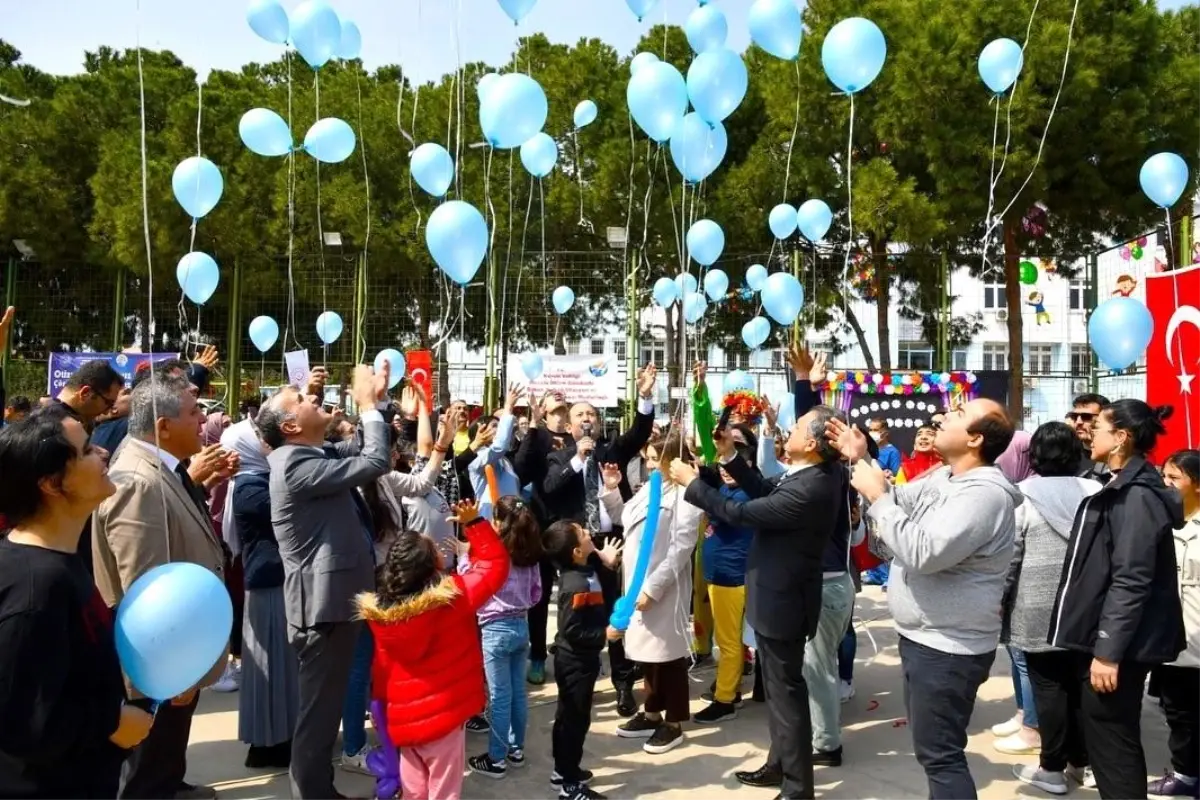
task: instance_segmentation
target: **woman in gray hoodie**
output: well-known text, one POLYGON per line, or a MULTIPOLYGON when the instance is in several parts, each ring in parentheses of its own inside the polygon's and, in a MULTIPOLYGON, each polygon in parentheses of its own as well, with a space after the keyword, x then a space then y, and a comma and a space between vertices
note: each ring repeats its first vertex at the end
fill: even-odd
POLYGON ((1034 475, 1017 484, 1026 501, 1017 508, 1014 555, 1004 596, 1002 640, 1012 650, 1022 652, 1029 668, 1040 730, 1024 725, 1002 752, 1017 750, 1009 746, 1025 742, 1033 750, 1040 746, 1040 765, 1019 765, 1013 769, 1018 779, 1054 794, 1067 793, 1066 771, 1082 783, 1087 757, 1077 717, 1066 710, 1067 697, 1043 676, 1062 670, 1061 661, 1071 657, 1069 653, 1046 644, 1059 578, 1065 561, 1074 518, 1080 503, 1102 487, 1098 481, 1075 477, 1083 448, 1073 430, 1063 422, 1049 422, 1039 427, 1030 440, 1029 459, 1034 475))

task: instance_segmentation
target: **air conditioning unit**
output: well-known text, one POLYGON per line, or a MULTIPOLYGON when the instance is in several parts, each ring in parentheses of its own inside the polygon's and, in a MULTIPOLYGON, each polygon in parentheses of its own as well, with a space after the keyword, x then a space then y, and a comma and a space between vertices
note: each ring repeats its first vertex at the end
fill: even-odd
POLYGON ((996 321, 1002 323, 1007 322, 1008 318, 1008 311, 1005 309, 1000 309, 995 312, 996 321))
POLYGON ((1076 395, 1086 393, 1090 391, 1090 385, 1088 380, 1083 379, 1080 379, 1072 381, 1072 393, 1076 395))
POLYGON ((1036 389, 1038 385, 1038 379, 1030 377, 1025 377, 1022 382, 1023 388, 1028 389, 1036 389))

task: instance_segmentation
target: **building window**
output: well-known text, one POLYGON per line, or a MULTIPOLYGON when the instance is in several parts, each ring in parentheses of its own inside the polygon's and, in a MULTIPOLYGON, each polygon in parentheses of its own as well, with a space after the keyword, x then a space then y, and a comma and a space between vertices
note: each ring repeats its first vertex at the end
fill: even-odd
POLYGON ((983 369, 986 371, 1006 371, 1009 369, 1008 358, 1008 347, 1006 343, 992 342, 983 344, 983 369))
POLYGON ((578 355, 580 352, 580 342, 576 341, 565 341, 564 344, 565 353, 568 355, 578 355))
POLYGON ((1085 281, 1080 279, 1072 279, 1069 283, 1069 309, 1073 311, 1085 310, 1087 287, 1085 281))
POLYGON ((659 369, 664 369, 666 365, 666 347, 665 342, 658 340, 652 340, 643 342, 642 351, 642 361, 652 363, 659 369))
POLYGON ((1085 344, 1072 344, 1070 352, 1070 371, 1073 376, 1089 376, 1091 371, 1092 363, 1090 348, 1085 344))
POLYGON ((1004 284, 985 284, 983 288, 984 296, 983 307, 988 310, 1006 309, 1007 305, 1004 284))
POLYGON ((589 343, 591 355, 604 355, 605 344, 603 339, 597 338, 592 338, 589 343))
POLYGON ((1027 371, 1031 374, 1047 374, 1052 371, 1053 361, 1053 345, 1049 344, 1028 344, 1027 371))
POLYGON ((953 349, 951 356, 951 369, 954 371, 967 371, 968 351, 965 349, 953 349))
POLYGON ((622 362, 626 360, 627 356, 627 342, 623 338, 618 340, 614 341, 614 351, 617 359, 622 362))
POLYGON ((923 342, 901 342, 899 346, 897 368, 907 370, 932 370, 934 362, 934 351, 932 346, 923 342))
POLYGON ((746 370, 750 369, 750 354, 747 352, 725 352, 726 365, 729 370, 746 370))

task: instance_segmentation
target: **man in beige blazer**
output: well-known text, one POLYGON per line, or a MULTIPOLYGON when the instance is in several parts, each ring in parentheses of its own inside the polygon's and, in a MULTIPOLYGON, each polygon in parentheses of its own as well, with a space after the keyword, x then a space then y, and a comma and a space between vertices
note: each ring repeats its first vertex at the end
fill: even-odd
MULTIPOLYGON (((194 484, 187 471, 187 460, 201 450, 201 426, 204 416, 187 379, 157 377, 138 386, 132 392, 128 442, 110 466, 110 474, 117 491, 93 514, 93 562, 97 586, 106 603, 115 609, 132 583, 149 569, 171 562, 191 562, 205 567, 222 577, 224 560, 222 547, 214 534, 204 503, 203 491, 194 484)), ((212 684, 220 675, 227 659, 224 653, 197 687, 160 705, 151 734, 130 756, 123 769, 120 798, 212 798, 214 790, 185 784, 186 751, 199 688, 212 684)), ((131 703, 148 708, 152 702, 130 688, 131 703)))

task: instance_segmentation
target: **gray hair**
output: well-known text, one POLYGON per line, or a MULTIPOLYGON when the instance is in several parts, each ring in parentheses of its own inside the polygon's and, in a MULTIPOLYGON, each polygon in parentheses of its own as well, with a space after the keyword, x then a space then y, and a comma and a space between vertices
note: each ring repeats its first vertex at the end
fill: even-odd
POLYGON ((284 410, 280 407, 279 400, 285 390, 280 389, 264 402, 255 418, 255 426, 261 440, 272 449, 276 449, 286 444, 286 435, 282 430, 282 424, 293 417, 292 413, 284 410))
POLYGON ((826 437, 826 431, 827 423, 834 418, 844 423, 847 421, 845 414, 828 406, 819 405, 812 408, 810 412, 815 415, 809 426, 808 434, 818 442, 817 453, 823 462, 838 461, 841 457, 841 453, 826 437))
POLYGON ((181 414, 184 398, 191 394, 191 383, 185 378, 174 378, 162 376, 154 376, 153 380, 146 380, 132 390, 130 401, 131 405, 128 430, 130 435, 139 438, 154 435, 157 419, 177 419, 181 414))

